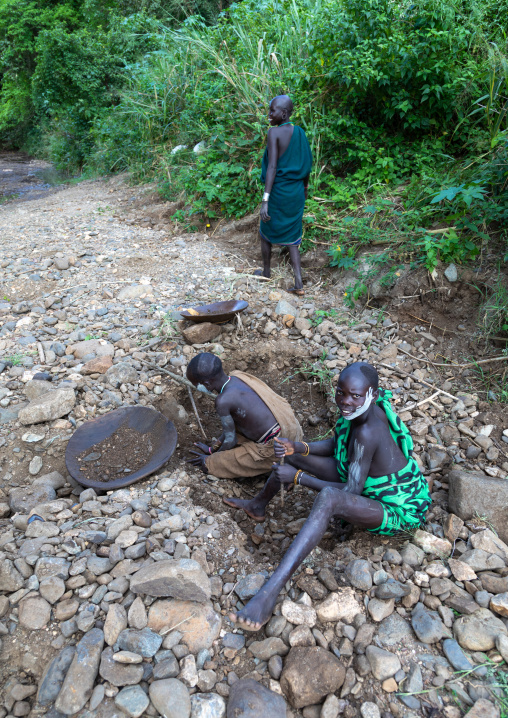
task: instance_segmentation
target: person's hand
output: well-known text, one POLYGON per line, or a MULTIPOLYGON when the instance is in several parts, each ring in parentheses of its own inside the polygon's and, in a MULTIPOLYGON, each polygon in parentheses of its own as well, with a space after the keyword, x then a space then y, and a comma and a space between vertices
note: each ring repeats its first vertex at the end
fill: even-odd
POLYGON ((304 195, 306 201, 308 198, 308 187, 304 187, 304 195))
POLYGON ((261 205, 260 215, 262 222, 269 222, 271 218, 268 213, 268 201, 263 201, 261 205))
POLYGON ((199 442, 195 442, 194 445, 195 446, 203 453, 207 455, 209 455, 214 452, 213 451, 213 447, 209 447, 209 446, 204 444, 204 443, 199 442))
POLYGON ((206 455, 191 451, 192 454, 196 454, 196 458, 190 458, 186 459, 185 463, 188 463, 192 465, 200 468, 205 474, 209 472, 206 466, 206 455))
POLYGON ((295 447, 294 443, 288 439, 284 438, 274 438, 274 452, 277 459, 279 460, 287 456, 293 455, 295 452, 295 447))
POLYGON ((272 470, 275 474, 278 480, 283 484, 294 484, 294 477, 297 471, 298 470, 289 465, 281 465, 275 462, 272 466, 272 470))
POLYGON ((203 471, 207 472, 206 464, 205 462, 207 456, 211 455, 212 451, 210 447, 200 442, 195 442, 194 445, 200 450, 200 452, 192 450, 189 452, 197 458, 188 458, 185 462, 195 466, 199 466, 203 471))

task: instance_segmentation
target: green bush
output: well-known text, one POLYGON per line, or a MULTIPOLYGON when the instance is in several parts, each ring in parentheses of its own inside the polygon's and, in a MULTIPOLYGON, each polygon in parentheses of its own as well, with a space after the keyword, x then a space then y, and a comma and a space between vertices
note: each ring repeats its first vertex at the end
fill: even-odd
POLYGON ((304 248, 323 241, 342 250, 330 253, 333 265, 346 269, 360 248, 373 244, 392 247, 393 260, 403 254, 423 261, 431 271, 439 261, 467 261, 475 257, 484 242, 501 234, 508 218, 508 139, 507 40, 508 0, 417 0, 408 4, 387 0, 244 0, 219 13, 222 6, 213 0, 195 0, 187 5, 159 0, 40 0, 0 0, 0 45, 4 50, 0 64, 0 135, 6 140, 37 146, 59 165, 94 172, 132 171, 138 179, 157 179, 164 197, 186 199, 178 217, 192 224, 196 213, 207 217, 240 216, 258 206, 260 162, 266 141, 268 102, 276 94, 289 93, 295 101, 293 120, 305 129, 315 156, 304 225, 304 248), (204 141, 206 151, 197 155, 191 148, 204 141), (187 148, 173 153, 178 144, 187 148))

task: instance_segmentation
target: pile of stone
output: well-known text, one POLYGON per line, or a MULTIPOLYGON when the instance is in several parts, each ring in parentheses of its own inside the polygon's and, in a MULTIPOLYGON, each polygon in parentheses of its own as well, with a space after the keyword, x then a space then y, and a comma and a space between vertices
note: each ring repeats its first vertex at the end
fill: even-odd
MULTIPOLYGON (((133 253, 133 231, 98 213, 76 228, 71 205, 65 222, 34 213, 30 250, 20 254, 26 231, 22 207, 10 210, 2 265, 10 296, 0 300, 0 457, 2 464, 0 495, 0 669, 5 677, 0 706, 0 718, 30 715, 136 718, 143 715, 171 718, 257 718, 261 715, 312 718, 396 718, 437 715, 447 718, 499 718, 497 673, 508 660, 508 427, 486 421, 488 407, 458 384, 453 373, 438 375, 432 365, 442 341, 422 326, 410 328, 372 309, 352 321, 332 293, 301 300, 234 271, 228 258, 202 235, 173 238, 167 245, 147 228, 136 231, 137 248, 133 253), (287 498, 284 510, 273 504, 264 523, 256 525, 241 512, 210 510, 210 499, 242 491, 235 485, 181 470, 166 471, 126 489, 98 495, 65 475, 63 456, 69 438, 83 422, 122 406, 166 402, 169 417, 190 432, 198 431, 164 369, 183 374, 189 359, 202 350, 217 352, 228 366, 257 373, 279 390, 284 375, 289 400, 297 385, 296 370, 314 387, 333 385, 343 366, 358 359, 374 362, 399 414, 412 430, 417 461, 434 488, 426 525, 411 535, 391 539, 373 535, 313 551, 284 590, 269 622, 258 634, 245 633, 229 621, 228 612, 241 609, 260 588, 305 521, 314 495, 300 488, 287 498), (250 306, 238 321, 224 325, 179 323, 178 308, 225 298, 249 298, 250 306), (141 277, 138 266, 150 266, 150 276, 141 277)), ((328 395, 320 412, 309 413, 311 402, 301 398, 294 405, 306 432, 326 432, 335 421, 333 398, 328 395)))
POLYGON ((397 548, 375 545, 367 558, 356 557, 347 544, 342 544, 334 565, 322 561, 315 553, 282 596, 268 624, 256 635, 245 635, 227 622, 228 608, 238 609, 263 586, 267 572, 244 575, 248 557, 224 574, 228 547, 243 545, 227 517, 214 517, 188 500, 189 483, 197 479, 183 472, 160 478, 155 483, 98 496, 89 488, 77 497, 59 497, 67 483, 57 472, 35 479, 29 494, 14 488, 9 497, 13 528, 2 536, 0 566, 0 622, 7 662, 17 640, 51 629, 50 661, 44 666, 30 666, 34 678, 21 681, 13 674, 5 684, 4 715, 23 716, 34 710, 52 715, 110 715, 138 717, 144 714, 169 718, 251 716, 270 709, 270 716, 286 716, 287 704, 307 718, 354 718, 359 707, 363 716, 404 716, 405 707, 417 712, 425 706, 441 709, 448 718, 459 718, 456 696, 472 718, 481 710, 484 718, 496 716, 497 690, 492 672, 484 667, 508 659, 508 547, 490 530, 447 513, 443 526, 431 523, 397 548))

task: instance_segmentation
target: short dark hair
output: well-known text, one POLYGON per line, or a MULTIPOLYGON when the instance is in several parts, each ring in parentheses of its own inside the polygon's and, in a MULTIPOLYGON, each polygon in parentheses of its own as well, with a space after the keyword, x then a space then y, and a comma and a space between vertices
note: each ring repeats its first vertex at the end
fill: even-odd
POLYGON ((291 99, 288 95, 279 95, 275 97, 271 101, 276 100, 279 105, 283 108, 287 110, 289 117, 293 111, 293 103, 291 99))
POLYGON ((190 375, 199 382, 212 379, 222 371, 222 363, 219 357, 209 352, 203 352, 194 357, 189 363, 187 370, 187 375, 190 375))
POLYGON ((379 378, 377 370, 370 364, 366 362, 354 362, 343 369, 340 376, 345 378, 350 373, 361 372, 368 382, 369 385, 376 391, 379 387, 379 378))

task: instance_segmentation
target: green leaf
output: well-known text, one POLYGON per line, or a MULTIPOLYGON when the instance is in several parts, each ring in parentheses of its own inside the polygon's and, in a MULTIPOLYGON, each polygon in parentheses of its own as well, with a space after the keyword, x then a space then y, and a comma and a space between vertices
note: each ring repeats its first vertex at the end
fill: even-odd
POLYGON ((434 195, 431 201, 431 204, 434 204, 446 199, 451 201, 456 197, 458 193, 462 191, 465 185, 460 185, 460 186, 448 188, 434 195))

